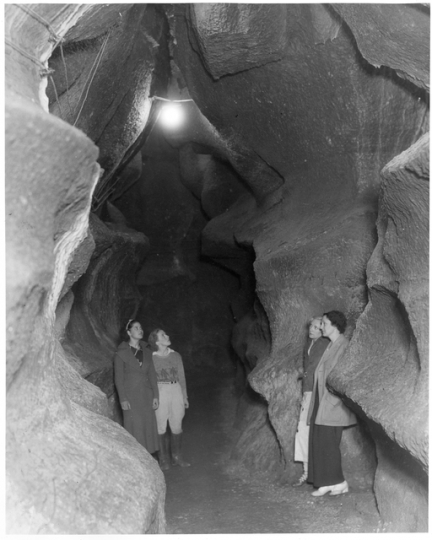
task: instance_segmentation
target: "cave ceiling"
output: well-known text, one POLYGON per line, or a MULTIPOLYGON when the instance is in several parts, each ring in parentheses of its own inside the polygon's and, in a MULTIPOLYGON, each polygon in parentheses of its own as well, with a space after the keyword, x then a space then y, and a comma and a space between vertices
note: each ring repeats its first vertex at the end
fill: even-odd
MULTIPOLYGON (((414 92, 428 89, 429 50, 423 37, 428 31, 425 6, 401 5, 394 10, 384 5, 258 4, 203 4, 168 5, 132 4, 87 6, 85 13, 65 35, 63 46, 69 73, 66 82, 58 48, 50 64, 55 70, 57 101, 67 119, 88 134, 99 145, 105 182, 114 182, 114 172, 124 160, 126 151, 142 132, 149 116, 151 95, 167 96, 165 88, 171 76, 171 97, 194 99, 198 109, 190 111, 189 132, 169 136, 173 144, 184 145, 187 141, 205 146, 231 164, 250 187, 258 200, 281 186, 294 187, 304 172, 318 164, 325 175, 335 159, 347 159, 361 152, 363 156, 374 153, 382 122, 390 131, 398 123, 397 101, 405 93, 414 92), (70 109, 78 111, 84 87, 106 38, 107 44, 90 92, 79 116, 69 114, 70 109), (397 84, 400 92, 392 91, 397 84)), ((380 154, 392 153, 392 141, 379 140, 380 154)), ((48 88, 53 113, 59 114, 53 87, 48 88)))

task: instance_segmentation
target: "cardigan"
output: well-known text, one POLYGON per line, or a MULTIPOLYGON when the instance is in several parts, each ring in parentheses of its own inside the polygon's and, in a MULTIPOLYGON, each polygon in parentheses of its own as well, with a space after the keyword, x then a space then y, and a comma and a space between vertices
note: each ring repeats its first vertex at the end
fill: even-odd
POLYGON ((169 354, 166 356, 162 356, 155 352, 152 353, 153 362, 157 377, 157 382, 160 383, 172 382, 177 381, 180 385, 184 399, 187 399, 187 391, 185 373, 181 355, 173 350, 168 348, 169 354))
POLYGON ((349 426, 357 423, 356 417, 352 411, 346 407, 340 398, 330 392, 326 384, 328 376, 345 352, 349 343, 347 339, 341 334, 334 342, 330 342, 323 355, 315 371, 314 378, 314 384, 307 422, 309 425, 314 408, 317 390, 318 391, 319 405, 315 421, 315 424, 330 426, 349 426))

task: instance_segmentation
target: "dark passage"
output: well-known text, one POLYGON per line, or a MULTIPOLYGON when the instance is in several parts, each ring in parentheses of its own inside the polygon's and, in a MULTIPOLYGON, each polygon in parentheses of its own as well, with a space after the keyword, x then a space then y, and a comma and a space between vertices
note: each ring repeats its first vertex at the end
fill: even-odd
POLYGON ((361 484, 353 485, 350 493, 340 497, 324 497, 317 500, 311 497, 312 486, 294 488, 287 484, 271 482, 263 476, 248 474, 229 462, 230 449, 237 433, 233 427, 236 404, 234 385, 230 377, 213 372, 207 372, 190 378, 189 390, 190 404, 184 423, 184 456, 192 464, 190 468, 173 467, 165 473, 167 488, 166 507, 167 533, 197 534, 254 533, 339 533, 380 532, 380 521, 371 489, 362 489, 361 484))

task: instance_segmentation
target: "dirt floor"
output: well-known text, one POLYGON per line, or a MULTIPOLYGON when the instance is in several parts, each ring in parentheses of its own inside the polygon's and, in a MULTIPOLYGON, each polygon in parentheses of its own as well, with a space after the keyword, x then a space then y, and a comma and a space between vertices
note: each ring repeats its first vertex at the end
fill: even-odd
POLYGON ((382 530, 373 494, 370 489, 363 489, 359 486, 351 487, 349 494, 333 497, 327 496, 316 498, 311 496, 313 489, 309 484, 296 489, 287 484, 278 484, 251 474, 229 462, 230 447, 235 435, 233 427, 236 400, 233 384, 229 378, 210 374, 192 379, 188 386, 190 405, 184 423, 184 458, 192 464, 189 468, 173 467, 165 473, 167 488, 166 507, 167 533, 194 534, 256 533, 376 533, 382 530))

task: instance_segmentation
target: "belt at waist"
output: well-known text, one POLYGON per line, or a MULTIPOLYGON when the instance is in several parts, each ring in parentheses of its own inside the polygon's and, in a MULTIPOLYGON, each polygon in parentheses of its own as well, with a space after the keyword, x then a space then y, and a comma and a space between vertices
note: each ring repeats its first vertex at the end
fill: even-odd
POLYGON ((158 381, 158 384, 177 384, 178 381, 158 381))

